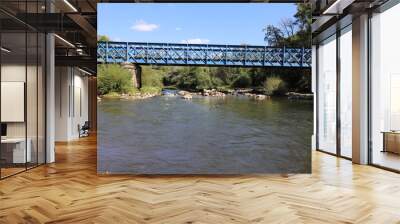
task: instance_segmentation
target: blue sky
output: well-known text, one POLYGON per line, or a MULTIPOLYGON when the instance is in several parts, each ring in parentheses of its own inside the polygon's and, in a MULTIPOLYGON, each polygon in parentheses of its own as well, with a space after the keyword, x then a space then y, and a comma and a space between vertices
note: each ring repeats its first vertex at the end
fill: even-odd
POLYGON ((102 3, 98 5, 98 34, 105 35, 116 41, 147 42, 188 43, 229 44, 239 44, 264 45, 264 35, 262 31, 263 27, 270 24, 275 25, 283 18, 292 18, 296 11, 296 6, 292 4, 250 3, 251 4, 153 4, 123 3, 119 4, 111 3, 102 3))

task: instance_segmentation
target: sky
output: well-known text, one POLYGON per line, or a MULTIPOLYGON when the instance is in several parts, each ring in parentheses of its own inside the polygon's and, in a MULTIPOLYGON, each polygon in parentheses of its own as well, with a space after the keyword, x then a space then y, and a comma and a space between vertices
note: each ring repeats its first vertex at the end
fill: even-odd
POLYGON ((265 45, 264 38, 263 28, 268 25, 276 25, 284 18, 292 18, 296 11, 296 5, 292 4, 275 4, 271 3, 223 4, 175 4, 135 3, 98 3, 98 35, 106 35, 115 41, 138 42, 186 43, 213 44, 234 44, 265 45))

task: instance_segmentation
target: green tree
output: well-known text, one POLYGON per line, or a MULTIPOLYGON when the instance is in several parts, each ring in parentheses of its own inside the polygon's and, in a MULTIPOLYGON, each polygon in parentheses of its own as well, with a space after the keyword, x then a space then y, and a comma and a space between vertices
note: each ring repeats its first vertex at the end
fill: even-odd
POLYGON ((213 84, 211 79, 210 74, 203 70, 201 70, 195 74, 195 86, 196 90, 208 89, 213 88, 213 84))
POLYGON ((297 4, 297 11, 295 15, 293 16, 296 18, 296 22, 298 25, 300 30, 305 31, 309 31, 311 30, 312 18, 312 9, 311 4, 297 4))
POLYGON ((264 39, 269 46, 284 46, 309 47, 311 44, 311 27, 312 19, 311 14, 312 10, 311 8, 311 4, 298 4, 296 14, 294 15, 294 19, 288 18, 282 19, 278 26, 270 25, 266 26, 263 30, 264 34, 264 39))
POLYGON ((109 65, 98 65, 98 94, 103 95, 114 93, 122 94, 125 93, 125 94, 130 93, 133 89, 130 72, 126 69, 122 68, 120 65, 113 64, 109 65))
POLYGON ((156 87, 161 88, 164 86, 163 83, 163 70, 160 68, 158 68, 150 66, 142 66, 142 71, 141 75, 142 81, 142 86, 152 87, 156 87))
POLYGON ((298 41, 302 46, 309 47, 311 46, 311 40, 312 38, 311 33, 312 15, 312 11, 311 4, 297 4, 297 13, 293 16, 296 18, 296 22, 299 27, 299 30, 297 34, 298 38, 298 41))
POLYGON ((110 41, 110 38, 108 36, 104 35, 98 35, 97 38, 98 41, 110 41))
POLYGON ((270 46, 277 46, 283 43, 284 38, 284 34, 283 33, 279 28, 272 25, 269 25, 263 29, 263 31, 265 34, 264 41, 270 46))

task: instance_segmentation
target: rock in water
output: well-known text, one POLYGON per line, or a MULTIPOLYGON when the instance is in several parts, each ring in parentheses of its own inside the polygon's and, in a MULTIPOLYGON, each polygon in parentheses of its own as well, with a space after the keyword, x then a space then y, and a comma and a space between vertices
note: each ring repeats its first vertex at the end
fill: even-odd
POLYGON ((177 92, 178 95, 183 96, 188 94, 189 92, 181 90, 177 92))
POLYGON ((260 100, 265 100, 266 98, 266 96, 264 95, 258 94, 260 95, 256 95, 255 98, 255 99, 260 100))
POLYGON ((192 99, 192 95, 188 94, 186 94, 182 96, 182 98, 188 100, 188 99, 192 99))

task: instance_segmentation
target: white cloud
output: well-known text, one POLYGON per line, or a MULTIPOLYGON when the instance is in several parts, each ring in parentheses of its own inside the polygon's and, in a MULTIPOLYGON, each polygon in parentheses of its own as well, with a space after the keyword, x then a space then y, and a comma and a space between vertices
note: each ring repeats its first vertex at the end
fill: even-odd
POLYGON ((181 31, 183 29, 180 27, 176 27, 175 30, 177 31, 181 31))
POLYGON ((182 40, 181 43, 190 44, 208 44, 210 41, 208 39, 194 38, 195 39, 182 40))
POLYGON ((141 32, 149 32, 155 30, 159 28, 159 25, 157 24, 148 23, 143 20, 139 20, 135 22, 135 24, 130 28, 132 29, 141 32))

